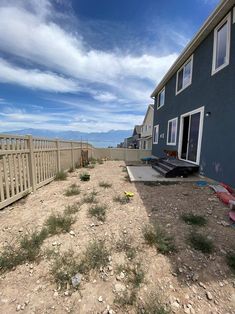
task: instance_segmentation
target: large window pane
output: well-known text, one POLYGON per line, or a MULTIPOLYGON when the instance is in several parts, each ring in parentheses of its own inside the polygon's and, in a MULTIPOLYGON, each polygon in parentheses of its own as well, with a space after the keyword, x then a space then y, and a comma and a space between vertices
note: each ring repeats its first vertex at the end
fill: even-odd
POLYGON ((217 38, 216 57, 216 68, 220 67, 221 66, 226 63, 227 47, 227 38, 228 26, 228 22, 227 22, 218 30, 217 34, 217 38))
POLYGON ((191 76, 191 65, 192 61, 191 60, 185 65, 184 69, 183 82, 183 87, 184 87, 190 84, 191 76))
POLYGON ((180 91, 183 87, 183 69, 179 71, 178 74, 178 80, 177 91, 180 91))
POLYGON ((159 93, 158 100, 158 107, 160 107, 164 105, 165 101, 165 89, 164 89, 159 93))

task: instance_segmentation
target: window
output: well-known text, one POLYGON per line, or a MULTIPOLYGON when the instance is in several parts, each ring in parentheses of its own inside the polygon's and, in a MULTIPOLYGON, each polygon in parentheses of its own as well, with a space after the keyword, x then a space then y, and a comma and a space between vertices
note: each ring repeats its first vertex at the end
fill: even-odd
POLYGON ((177 133, 178 118, 174 118, 174 119, 168 121, 168 125, 167 138, 167 145, 176 145, 177 133))
POLYGON ((147 131, 148 126, 146 124, 145 127, 145 131, 147 131))
POLYGON ((230 42, 231 20, 231 14, 229 13, 221 23, 215 28, 214 33, 214 39, 213 56, 212 75, 214 74, 229 64, 230 48, 230 42))
POLYGON ((157 99, 157 109, 161 108, 165 103, 165 86, 159 93, 157 99))
POLYGON ((190 85, 191 85, 192 79, 193 60, 193 56, 190 57, 190 58, 182 67, 177 73, 176 88, 176 94, 180 93, 183 90, 190 85))
POLYGON ((155 126, 154 127, 153 142, 154 144, 158 144, 159 134, 159 125, 157 125, 155 126))

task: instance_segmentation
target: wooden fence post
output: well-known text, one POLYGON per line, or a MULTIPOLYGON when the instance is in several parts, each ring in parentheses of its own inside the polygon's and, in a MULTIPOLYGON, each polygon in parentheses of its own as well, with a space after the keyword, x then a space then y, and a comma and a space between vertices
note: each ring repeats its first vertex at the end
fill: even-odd
POLYGON ((61 166, 60 151, 60 143, 58 139, 56 141, 57 155, 57 170, 58 172, 61 171, 61 166))
POLYGON ((34 192, 36 191, 36 171, 35 166, 34 153, 33 140, 32 135, 28 135, 29 154, 29 169, 30 179, 33 193, 34 192))
POLYGON ((72 164, 72 168, 75 169, 74 153, 74 144, 75 143, 71 142, 71 156, 72 164))

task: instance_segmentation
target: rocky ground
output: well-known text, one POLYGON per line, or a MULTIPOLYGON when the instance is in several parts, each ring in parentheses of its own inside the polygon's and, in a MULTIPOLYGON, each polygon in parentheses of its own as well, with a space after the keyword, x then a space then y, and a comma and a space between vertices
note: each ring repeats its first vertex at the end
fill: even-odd
MULTIPOLYGON (((142 183, 130 183, 126 178, 125 163, 116 161, 108 161, 103 164, 96 164, 94 169, 85 169, 91 175, 90 181, 80 182, 79 175, 84 169, 79 169, 70 174, 66 181, 55 181, 0 212, 0 221, 1 253, 9 243, 14 246, 24 235, 42 229, 47 218, 53 213, 62 213, 67 205, 79 204, 79 211, 73 215, 74 221, 69 231, 45 238, 40 251, 40 255, 34 262, 24 263, 10 270, 1 272, 0 281, 0 313, 13 313, 17 312, 34 313, 139 313, 150 296, 153 304, 155 295, 162 305, 173 313, 230 314, 235 313, 235 277, 226 262, 226 254, 234 249, 234 228, 230 227, 227 221, 227 208, 215 196, 208 186, 201 188, 192 183, 185 183, 170 185, 146 185, 142 183), (90 242, 96 240, 104 241, 108 254, 108 264, 85 275, 78 274, 79 288, 75 290, 70 282, 64 289, 56 284, 52 271, 54 256, 73 250, 76 260, 80 259, 90 242), (143 236, 143 226, 157 222, 173 239, 177 250, 166 255, 161 254, 156 248, 147 245, 143 236), (189 233, 195 232, 195 228, 213 242, 215 249, 211 254, 205 254, 192 248, 188 241, 189 233), (98 193, 96 197, 99 205, 106 205, 106 219, 102 222, 87 214, 91 205, 81 201, 94 190, 98 193), (193 227, 185 223, 181 218, 182 213, 197 213, 207 218, 207 225, 203 227, 193 227), (123 196, 124 191, 134 192, 130 203, 124 204, 114 201, 114 197, 123 196), (65 192, 72 183, 78 184, 81 191, 79 195, 65 196, 65 192), (102 187, 98 184, 102 181, 110 183, 111 187, 102 187), (130 280, 130 274, 136 273, 139 277, 135 276, 135 282, 130 280), (128 298, 134 291, 135 299, 128 298), (121 245, 128 242, 128 249, 121 245), (49 257, 48 250, 55 252, 49 257)), ((145 313, 159 313, 145 309, 145 313)))

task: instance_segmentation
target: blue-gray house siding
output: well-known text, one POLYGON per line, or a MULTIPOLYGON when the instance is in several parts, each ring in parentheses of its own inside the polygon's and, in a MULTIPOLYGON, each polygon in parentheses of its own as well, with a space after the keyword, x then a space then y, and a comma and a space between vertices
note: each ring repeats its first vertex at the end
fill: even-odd
POLYGON ((177 73, 165 84, 165 102, 164 106, 157 110, 157 101, 155 101, 154 116, 154 125, 159 125, 159 139, 158 144, 153 144, 153 155, 160 157, 165 157, 164 150, 178 150, 180 123, 180 116, 183 114, 204 106, 204 117, 200 161, 200 173, 218 181, 222 181, 235 187, 235 23, 233 23, 233 12, 231 9, 231 31, 230 54, 230 64, 213 75, 212 74, 214 31, 212 31, 196 49, 193 54, 193 63, 192 84, 177 95, 176 94, 176 81, 177 73), (178 116, 177 141, 176 146, 172 146, 167 145, 167 133, 168 121, 178 116))

